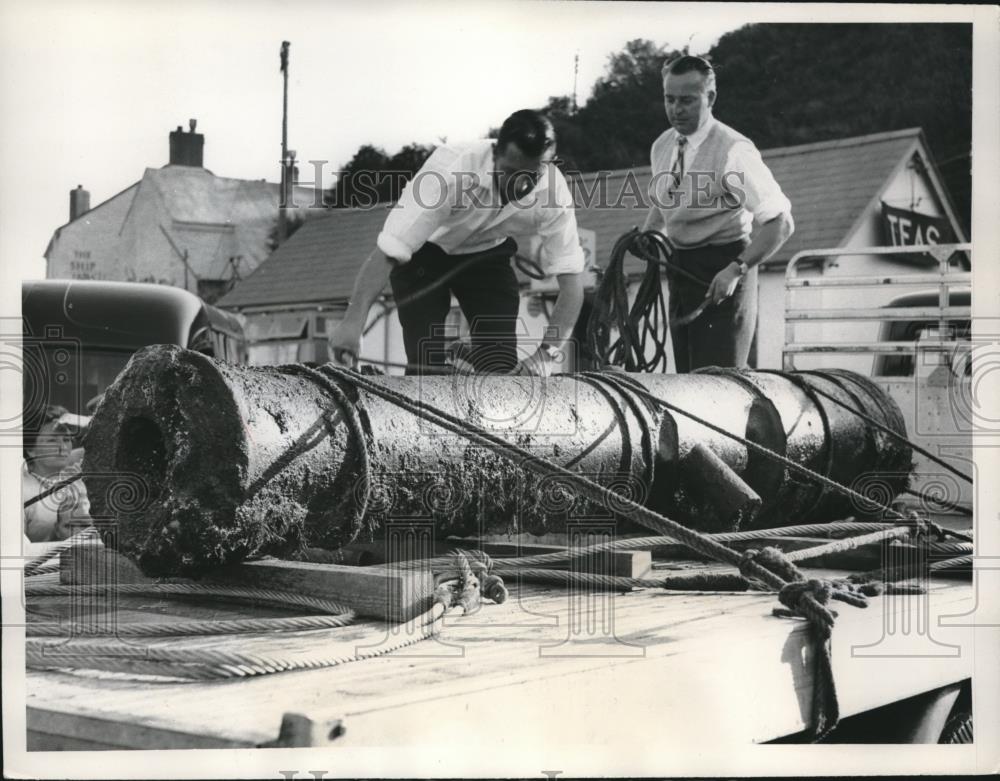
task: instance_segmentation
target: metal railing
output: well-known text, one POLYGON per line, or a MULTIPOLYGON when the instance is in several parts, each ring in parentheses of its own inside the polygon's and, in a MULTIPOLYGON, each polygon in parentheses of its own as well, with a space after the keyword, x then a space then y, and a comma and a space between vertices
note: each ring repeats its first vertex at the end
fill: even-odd
POLYGON ((807 353, 856 353, 885 354, 914 353, 918 350, 945 352, 956 349, 957 341, 943 340, 939 336, 949 334, 949 321, 971 319, 971 306, 952 306, 950 298, 952 286, 971 287, 972 272, 952 271, 949 261, 956 252, 971 252, 971 243, 950 244, 897 247, 872 247, 805 250, 796 253, 787 264, 785 286, 785 341, 782 353, 783 370, 795 370, 795 355, 807 353), (938 340, 796 343, 795 323, 829 321, 909 321, 914 320, 938 320, 938 340), (867 288, 890 286, 935 286, 938 291, 938 305, 913 307, 803 308, 794 306, 795 291, 824 288, 867 288), (799 263, 805 259, 846 256, 877 255, 907 255, 927 253, 938 261, 938 272, 926 273, 806 278, 799 276, 799 263))

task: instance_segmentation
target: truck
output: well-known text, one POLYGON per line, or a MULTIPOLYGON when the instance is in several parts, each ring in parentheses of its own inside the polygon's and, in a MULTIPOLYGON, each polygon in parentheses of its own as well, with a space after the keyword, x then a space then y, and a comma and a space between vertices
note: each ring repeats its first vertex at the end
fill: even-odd
MULTIPOLYGON (((155 679, 112 672, 83 674, 51 664, 27 670, 27 746, 31 750, 330 747, 330 772, 387 775, 414 771, 501 775, 558 772, 569 774, 733 773, 769 767, 745 752, 757 744, 813 741, 822 643, 817 644, 809 622, 775 615, 776 595, 765 591, 679 591, 627 587, 569 588, 509 576, 508 599, 465 614, 446 614, 432 631, 413 617, 387 622, 363 606, 351 627, 310 632, 184 638, 184 645, 208 654, 240 649, 285 672, 268 676, 237 670, 218 680, 155 679)), ((813 250, 792 258, 787 270, 785 370, 807 353, 834 367, 840 354, 873 355, 871 380, 886 389, 902 410, 911 441, 972 473, 972 430, 955 400, 970 400, 969 273, 950 269, 943 249, 968 251, 969 246, 906 249, 940 253, 938 272, 894 278, 800 278, 798 258, 856 250, 813 250), (919 286, 918 296, 897 298, 890 306, 819 311, 795 303, 803 287, 919 286), (797 337, 795 323, 815 319, 874 324, 873 337, 865 342, 809 343, 797 337), (934 285, 934 306, 923 289, 934 285)), ((870 600, 867 609, 841 606, 829 649, 841 724, 822 738, 827 743, 924 743, 972 741, 971 682, 978 662, 970 650, 979 606, 966 561, 920 579, 924 593, 887 593, 870 600)), ((347 546, 330 560, 296 562, 288 569, 257 562, 257 573, 278 571, 264 586, 344 598, 365 606, 373 589, 398 596, 412 586, 412 571, 377 546, 347 546)), ((972 486, 956 482, 933 461, 918 455, 907 506, 948 530, 971 531, 972 486)), ((787 551, 822 548, 809 577, 840 578, 853 568, 876 570, 885 564, 885 541, 837 551, 840 534, 783 537, 778 533, 732 544, 782 546, 787 551)), ((83 590, 104 578, 122 584, 118 600, 153 583, 129 561, 90 553, 64 556, 57 573, 29 578, 46 594, 42 579, 83 590)), ((706 564, 661 544, 651 549, 603 548, 598 572, 636 580, 678 572, 704 572, 706 564)), ((114 601, 116 621, 141 623, 274 617, 273 604, 159 603, 147 611, 114 601)), ((499 560, 569 550, 567 538, 521 536, 436 541, 424 552, 439 557, 473 547, 499 560)), ((921 572, 954 562, 961 544, 937 540, 921 572)), ((572 560, 560 565, 569 583, 575 571, 572 560)), ((146 641, 121 637, 141 654, 146 641)), ((67 607, 46 603, 53 615, 66 616, 67 607)), ((859 253, 891 252, 890 248, 860 248, 859 253)), ((267 752, 258 752, 253 761, 268 763, 267 752)))

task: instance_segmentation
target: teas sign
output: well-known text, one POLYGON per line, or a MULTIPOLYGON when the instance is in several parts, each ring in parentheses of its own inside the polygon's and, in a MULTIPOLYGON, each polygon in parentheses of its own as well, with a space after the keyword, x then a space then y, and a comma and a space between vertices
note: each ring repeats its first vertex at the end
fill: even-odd
POLYGON ((953 243, 956 239, 947 219, 901 209, 882 203, 882 216, 884 240, 887 245, 899 247, 953 243))

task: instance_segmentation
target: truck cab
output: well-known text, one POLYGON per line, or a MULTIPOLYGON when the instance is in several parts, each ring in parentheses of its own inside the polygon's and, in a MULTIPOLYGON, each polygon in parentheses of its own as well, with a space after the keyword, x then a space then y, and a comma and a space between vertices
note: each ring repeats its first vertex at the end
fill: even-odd
POLYGON ((174 344, 234 363, 247 362, 247 344, 240 318, 203 302, 198 296, 177 288, 155 284, 68 280, 39 280, 22 282, 23 404, 25 421, 31 418, 31 413, 48 405, 61 405, 74 414, 88 414, 137 349, 154 344, 174 344))

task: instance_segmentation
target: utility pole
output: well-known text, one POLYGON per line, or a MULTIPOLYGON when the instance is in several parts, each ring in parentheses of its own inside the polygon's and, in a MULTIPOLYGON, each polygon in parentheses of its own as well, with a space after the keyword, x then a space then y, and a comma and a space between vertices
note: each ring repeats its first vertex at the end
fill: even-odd
POLYGON ((283 98, 281 167, 280 196, 278 214, 278 244, 283 243, 287 236, 286 207, 289 202, 289 187, 290 175, 288 160, 288 90, 289 52, 290 42, 284 40, 281 45, 280 60, 280 69, 283 75, 283 98))
POLYGON ((574 77, 572 99, 572 110, 575 115, 578 107, 577 100, 578 66, 579 64, 579 52, 577 51, 574 58, 574 77))

